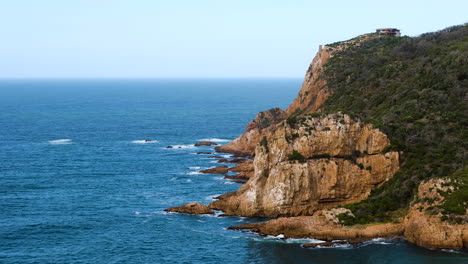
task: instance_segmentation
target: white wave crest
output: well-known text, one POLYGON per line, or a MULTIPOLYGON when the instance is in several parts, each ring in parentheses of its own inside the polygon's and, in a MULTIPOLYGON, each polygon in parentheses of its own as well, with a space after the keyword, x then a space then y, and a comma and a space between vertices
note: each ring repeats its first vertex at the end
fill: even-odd
POLYGON ((182 145, 183 144, 179 145, 170 145, 172 148, 165 147, 165 149, 182 149, 193 148, 195 147, 194 144, 182 145))
POLYGON ((218 200, 214 198, 220 196, 220 194, 214 194, 216 195, 212 195, 205 197, 205 200, 213 201, 218 200))
POLYGON ((160 141, 154 140, 135 140, 131 141, 131 143, 138 144, 148 144, 157 143, 160 141))
POLYGON ((48 141, 48 143, 53 144, 71 144, 72 142, 72 140, 70 139, 55 139, 57 140, 52 140, 48 141))
POLYGON ((203 141, 218 142, 228 142, 232 140, 227 139, 211 138, 207 138, 205 139, 200 139, 197 141, 203 141))
POLYGON ((201 172, 197 171, 191 171, 193 172, 182 173, 180 174, 187 175, 196 175, 203 174, 201 172))
POLYGON ((189 167, 190 170, 198 170, 202 168, 200 167, 195 166, 193 167, 189 167))

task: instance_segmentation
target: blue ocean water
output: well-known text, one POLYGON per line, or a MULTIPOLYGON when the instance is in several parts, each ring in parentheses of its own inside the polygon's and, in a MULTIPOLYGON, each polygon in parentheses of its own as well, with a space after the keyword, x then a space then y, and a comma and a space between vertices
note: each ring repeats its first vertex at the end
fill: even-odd
POLYGON ((203 139, 215 139, 221 144, 238 136, 257 112, 277 106, 285 108, 296 95, 301 83, 300 79, 244 80, 220 80, 0 80, 0 263, 445 263, 468 263, 468 254, 424 249, 405 242, 377 240, 358 245, 335 248, 305 249, 300 247, 301 240, 284 240, 272 237, 264 238, 252 233, 226 230, 228 226, 254 222, 262 219, 237 217, 195 216, 162 212, 166 208, 194 201, 208 204, 214 196, 235 190, 240 186, 218 176, 197 174, 198 170, 216 165, 205 156, 193 154, 199 151, 213 151, 210 147, 193 147, 194 142, 203 139), (165 149, 169 145, 178 145, 172 149, 165 149), (146 139, 156 141, 144 143, 146 139))

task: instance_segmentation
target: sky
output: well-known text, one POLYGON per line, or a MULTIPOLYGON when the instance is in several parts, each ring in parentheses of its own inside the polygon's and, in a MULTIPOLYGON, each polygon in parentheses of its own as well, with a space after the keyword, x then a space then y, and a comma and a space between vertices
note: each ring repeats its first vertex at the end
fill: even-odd
POLYGON ((358 35, 371 32, 380 27, 395 27, 401 29, 403 35, 413 36, 468 22, 468 0, 395 0, 391 1, 343 0, 328 1, 300 0, 235 0, 60 0, 0 0, 0 78, 273 78, 302 78, 317 50, 319 45, 352 38, 358 35))

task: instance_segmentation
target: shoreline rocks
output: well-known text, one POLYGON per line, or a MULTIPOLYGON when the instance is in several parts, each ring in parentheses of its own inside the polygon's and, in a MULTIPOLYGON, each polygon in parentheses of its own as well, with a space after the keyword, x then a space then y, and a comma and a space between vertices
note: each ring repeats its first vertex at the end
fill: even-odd
POLYGON ((218 145, 217 143, 209 141, 202 141, 195 143, 194 147, 195 146, 209 146, 218 145))
POLYGON ((214 211, 207 206, 199 203, 194 202, 190 202, 190 203, 177 207, 173 207, 165 209, 164 211, 169 212, 173 212, 191 214, 214 214, 214 211))
POLYGON ((224 174, 228 173, 228 166, 220 166, 218 167, 212 168, 200 171, 200 173, 207 174, 224 174))

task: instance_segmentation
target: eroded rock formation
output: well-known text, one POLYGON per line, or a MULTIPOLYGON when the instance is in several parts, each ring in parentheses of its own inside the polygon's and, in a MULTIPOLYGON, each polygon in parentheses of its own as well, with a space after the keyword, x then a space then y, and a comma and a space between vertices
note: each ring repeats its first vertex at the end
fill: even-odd
POLYGON ((285 121, 279 124, 274 132, 267 137, 257 146, 254 162, 254 176, 236 192, 224 195, 209 206, 213 208, 223 210, 227 215, 268 216, 272 217, 283 216, 309 215, 320 209, 361 200, 369 196, 371 190, 388 181, 399 168, 398 153, 383 151, 389 143, 386 135, 371 126, 352 119, 348 115, 335 114, 318 117, 304 117, 295 124, 290 124, 285 121), (303 161, 290 160, 295 151, 304 157, 303 161))

